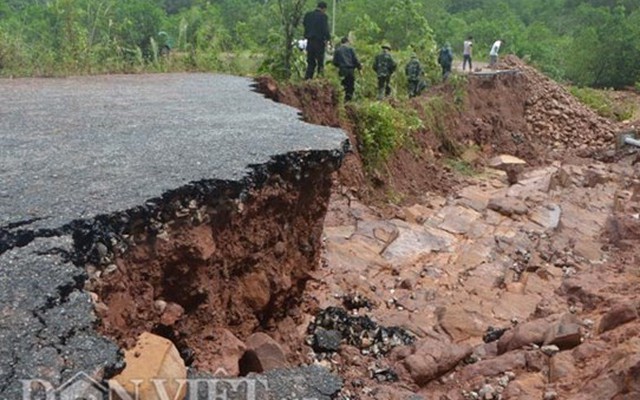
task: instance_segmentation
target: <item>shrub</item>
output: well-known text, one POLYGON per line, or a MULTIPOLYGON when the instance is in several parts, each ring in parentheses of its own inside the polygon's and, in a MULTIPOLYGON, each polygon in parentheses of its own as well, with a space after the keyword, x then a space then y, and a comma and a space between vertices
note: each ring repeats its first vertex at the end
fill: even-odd
POLYGON ((366 102, 353 106, 353 115, 358 143, 363 159, 366 168, 375 168, 388 159, 398 147, 403 144, 413 131, 422 127, 421 122, 415 114, 400 110, 385 102, 366 102))

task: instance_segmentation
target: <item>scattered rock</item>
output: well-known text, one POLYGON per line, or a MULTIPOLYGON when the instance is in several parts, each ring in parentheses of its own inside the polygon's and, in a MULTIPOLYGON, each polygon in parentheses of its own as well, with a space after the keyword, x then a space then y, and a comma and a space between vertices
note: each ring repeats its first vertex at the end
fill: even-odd
POLYGON ((398 374, 394 370, 390 368, 375 368, 370 371, 371 373, 371 378, 372 378, 379 382, 395 382, 399 380, 398 374))
POLYGON ((263 270, 248 274, 243 280, 241 293, 246 303, 255 311, 261 311, 268 305, 271 298, 270 285, 269 279, 263 270))
POLYGON ((214 373, 217 369, 224 375, 233 377, 238 376, 240 372, 239 367, 239 363, 246 350, 246 345, 231 332, 224 328, 219 335, 219 349, 220 359, 217 366, 213 366, 214 373))
POLYGON ((501 214, 506 216, 519 215, 523 215, 527 214, 529 210, 526 204, 522 201, 518 199, 510 197, 495 197, 490 199, 488 205, 488 209, 495 211, 501 214))
POLYGON ((387 247, 383 249, 382 255, 387 261, 396 265, 401 265, 420 257, 435 252, 447 251, 455 239, 452 235, 442 230, 426 226, 424 227, 395 220, 394 221, 398 228, 399 233, 396 239, 391 242, 387 247))
POLYGON ((485 384, 478 392, 479 399, 486 400, 493 400, 497 394, 495 389, 491 385, 487 384, 485 384))
POLYGON ((373 309, 373 302, 368 298, 360 294, 351 294, 343 296, 342 301, 344 307, 348 310, 357 310, 362 308, 373 309))
POLYGON ((579 324, 560 321, 550 327, 545 336, 544 345, 555 345, 562 350, 565 350, 573 348, 581 344, 582 340, 581 330, 579 324))
POLYGON ((314 343, 313 347, 315 352, 334 352, 339 349, 342 337, 339 331, 333 330, 326 330, 322 328, 317 328, 314 334, 314 343))
MULTIPOLYGON (((278 399, 306 399, 329 400, 337 398, 337 393, 342 389, 343 385, 342 379, 319 366, 313 365, 298 368, 273 370, 259 376, 251 374, 249 377, 264 378, 268 385, 269 396, 257 397, 257 400, 278 399)), ((250 399, 249 394, 244 397, 239 397, 239 399, 250 399)))
POLYGON ((495 328, 491 326, 490 325, 487 329, 487 330, 483 336, 483 340, 486 344, 487 343, 493 342, 499 340, 503 335, 509 328, 495 328))
POLYGON ((417 203, 412 206, 404 209, 405 220, 411 223, 422 224, 429 214, 430 215, 433 211, 426 207, 417 203))
POLYGON ((550 231, 555 229, 559 226, 561 218, 562 211, 559 205, 553 204, 548 205, 537 209, 528 217, 531 221, 539 225, 546 231, 550 231))
POLYGON ((287 367, 286 355, 282 347, 273 339, 268 335, 264 333, 255 333, 248 337, 245 343, 247 350, 239 362, 241 375, 245 375, 250 372, 263 372, 287 367))
POLYGON ((469 230, 474 222, 480 218, 481 214, 471 209, 460 206, 447 206, 441 210, 438 214, 442 219, 442 223, 438 224, 438 228, 443 230, 452 234, 466 234, 469 230))
POLYGON ((560 348, 558 346, 554 345, 545 345, 547 346, 542 346, 540 350, 545 354, 550 357, 556 354, 560 351, 560 348))
POLYGON ((461 345, 443 342, 432 339, 425 339, 415 344, 415 352, 404 360, 403 364, 409 372, 414 382, 419 385, 424 385, 442 375, 452 369, 461 361, 469 356, 472 352, 472 348, 467 345, 461 345))
POLYGON ((161 315, 163 314, 167 306, 167 302, 163 300, 156 300, 154 303, 154 309, 161 315))
POLYGON ((163 400, 167 398, 183 399, 186 393, 186 386, 178 382, 187 378, 187 371, 184 362, 175 346, 167 339, 145 332, 139 336, 134 348, 125 351, 126 368, 112 380, 123 388, 133 397, 136 391, 136 387, 133 382, 140 380, 139 390, 140 398, 147 400, 163 400), (159 394, 151 380, 165 380, 164 385, 167 394, 159 394))
POLYGON ((551 383, 559 382, 564 379, 568 379, 572 377, 577 375, 577 370, 575 364, 574 366, 575 361, 573 357, 570 352, 563 352, 556 355, 550 359, 549 366, 549 379, 551 383))
POLYGON ((598 332, 601 333, 614 329, 619 326, 634 320, 638 318, 638 313, 635 307, 632 304, 625 303, 614 305, 602 318, 598 326, 598 332))
POLYGON ((499 155, 489 160, 488 165, 493 168, 498 169, 502 169, 508 166, 515 165, 527 165, 526 161, 516 157, 509 155, 499 155))
POLYGON ((616 351, 610 353, 610 359, 598 376, 593 379, 588 380, 575 396, 570 397, 570 400, 611 399, 615 398, 634 399, 640 398, 640 341, 636 340, 631 345, 623 345, 616 351))
POLYGON ((498 353, 502 354, 506 352, 521 348, 528 345, 535 344, 539 345, 543 343, 547 332, 550 328, 550 324, 544 320, 535 320, 520 325, 508 331, 502 336, 498 342, 498 353))
POLYGON ((484 334, 482 328, 483 324, 476 316, 474 312, 470 312, 460 305, 451 305, 453 306, 443 307, 437 310, 438 321, 440 325, 451 337, 456 342, 474 337, 480 337, 484 334))
POLYGON ((328 307, 317 314, 314 322, 309 325, 307 331, 309 335, 315 335, 316 330, 321 329, 338 332, 347 344, 354 346, 361 350, 365 354, 371 354, 378 356, 386 354, 393 348, 400 345, 408 345, 414 343, 415 337, 399 327, 384 327, 379 325, 373 321, 367 316, 357 316, 349 315, 346 310, 336 307, 328 307))
MULTIPOLYGON (((184 312, 184 308, 178 304, 171 302, 167 303, 166 302, 160 319, 160 323, 166 326, 172 326, 183 316, 184 312)), ((160 308, 162 305, 160 303, 160 308)))

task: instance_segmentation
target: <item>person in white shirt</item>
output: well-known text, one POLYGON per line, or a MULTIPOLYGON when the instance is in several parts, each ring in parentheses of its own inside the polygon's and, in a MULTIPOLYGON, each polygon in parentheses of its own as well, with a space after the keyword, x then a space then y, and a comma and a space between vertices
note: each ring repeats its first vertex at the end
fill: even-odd
POLYGON ((463 46, 463 64, 462 68, 464 72, 467 62, 469 65, 469 70, 471 71, 473 70, 472 63, 472 48, 473 44, 472 40, 473 40, 472 36, 468 36, 467 40, 464 41, 463 46))
POLYGON ((493 43, 493 44, 490 51, 490 61, 489 66, 493 68, 494 68, 496 64, 497 64, 499 51, 501 46, 504 42, 502 40, 498 40, 493 43))

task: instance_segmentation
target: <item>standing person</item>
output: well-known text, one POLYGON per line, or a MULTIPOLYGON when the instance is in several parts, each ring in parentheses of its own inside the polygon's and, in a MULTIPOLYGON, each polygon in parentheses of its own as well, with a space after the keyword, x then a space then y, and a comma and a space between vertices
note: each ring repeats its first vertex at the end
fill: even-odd
POLYGON ((393 59, 390 53, 391 47, 387 44, 383 44, 382 47, 383 51, 376 56, 374 60, 373 68, 377 75, 378 81, 378 92, 377 99, 380 100, 384 97, 391 94, 390 80, 397 67, 396 63, 393 59))
POLYGON ((307 41, 307 67, 305 75, 305 80, 312 79, 316 70, 318 75, 322 75, 324 67, 324 59, 327 42, 330 40, 330 35, 328 17, 326 14, 327 6, 327 2, 321 1, 317 3, 317 9, 306 13, 303 20, 304 32, 304 36, 307 41))
POLYGON ((490 51, 490 60, 489 67, 491 68, 495 68, 496 64, 497 64, 499 51, 501 46, 504 42, 502 40, 498 40, 493 43, 493 44, 490 51))
POLYGON ((450 45, 447 43, 441 48, 439 53, 438 62, 442 69, 443 80, 446 80, 451 72, 453 58, 453 54, 450 45))
POLYGON ((472 61, 472 48, 473 44, 472 40, 473 40, 472 36, 468 36, 467 40, 464 41, 463 46, 463 63, 462 70, 465 71, 466 64, 468 63, 469 65, 469 70, 473 72, 472 61))
POLYGON ((426 88, 426 84, 422 78, 424 71, 417 57, 416 53, 411 54, 411 59, 405 68, 405 72, 407 77, 408 87, 407 87, 409 98, 416 97, 426 88))
POLYGON ((345 92, 345 101, 350 101, 353 97, 355 85, 355 69, 361 70, 362 66, 356 55, 355 51, 349 44, 349 40, 346 36, 341 39, 341 45, 335 50, 333 58, 333 65, 339 68, 339 76, 343 78, 341 82, 345 92))

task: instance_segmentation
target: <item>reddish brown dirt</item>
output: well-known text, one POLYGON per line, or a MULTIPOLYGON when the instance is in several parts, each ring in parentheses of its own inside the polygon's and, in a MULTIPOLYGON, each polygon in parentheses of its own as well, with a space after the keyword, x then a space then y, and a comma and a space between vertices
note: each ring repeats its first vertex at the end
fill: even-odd
MULTIPOLYGON (((159 334, 172 340, 188 359, 187 352, 192 351, 195 356, 194 366, 213 373, 217 366, 210 363, 220 359, 221 330, 226 328, 242 340, 256 331, 279 325, 283 336, 296 325, 290 322, 300 316, 295 306, 299 303, 308 275, 317 265, 321 243, 322 225, 330 195, 330 177, 323 167, 303 171, 307 179, 296 179, 293 172, 273 176, 259 189, 253 189, 244 201, 230 200, 202 207, 201 221, 194 223, 192 216, 168 222, 160 233, 136 236, 137 246, 116 261, 118 270, 91 280, 88 289, 96 293, 99 299, 100 331, 129 348, 139 334, 146 331, 159 334)), ((288 352, 293 360, 300 356, 295 347, 288 352)))
POLYGON ((439 148, 438 140, 433 133, 427 131, 417 132, 410 141, 416 146, 399 149, 386 164, 383 169, 367 174, 364 169, 362 160, 358 150, 358 140, 352 120, 352 110, 348 105, 346 109, 347 118, 340 118, 339 111, 338 97, 334 89, 328 82, 322 81, 306 82, 298 86, 282 86, 269 77, 259 77, 257 81, 257 90, 263 93, 269 98, 295 107, 301 110, 302 119, 309 122, 341 127, 349 136, 353 152, 346 157, 336 177, 336 185, 340 191, 353 193, 368 202, 383 205, 391 200, 402 203, 412 203, 424 199, 428 192, 445 193, 458 184, 459 180, 437 160, 443 155, 438 150, 434 154, 433 148, 439 148))
MULTIPOLYGON (((428 193, 447 194, 466 179, 447 166, 446 159, 461 156, 473 166, 482 165, 487 158, 499 154, 511 154, 525 160, 532 166, 545 164, 553 159, 563 159, 579 150, 584 151, 611 146, 614 136, 614 125, 581 104, 559 85, 513 56, 508 56, 501 66, 504 70, 500 74, 469 75, 462 106, 446 108, 435 125, 414 133, 409 143, 401 148, 380 168, 365 171, 358 150, 358 137, 352 122, 354 118, 353 109, 347 104, 345 115, 340 119, 337 94, 329 83, 321 80, 282 86, 269 77, 257 78, 257 89, 274 100, 299 108, 303 119, 312 123, 342 127, 352 142, 353 152, 346 160, 343 167, 336 176, 342 192, 352 192, 365 202, 383 205, 390 201, 406 205, 423 201, 428 193), (462 154, 468 149, 472 149, 469 160, 462 154)), ((431 98, 442 97, 449 104, 453 104, 456 89, 451 85, 446 84, 433 87, 421 96, 406 103, 391 99, 392 104, 401 107, 412 107, 425 120, 424 108, 431 98)))
MULTIPOLYGON (((612 149, 615 125, 580 104, 561 87, 517 59, 508 57, 502 67, 517 69, 521 72, 484 76, 470 76, 463 106, 450 112, 443 127, 449 138, 462 148, 477 148, 478 165, 492 155, 508 153, 524 159, 531 165, 544 165, 559 159, 575 165, 587 166, 593 160, 577 158, 578 149, 612 149)), ((556 393, 557 398, 576 400, 614 397, 589 397, 603 387, 619 384, 621 393, 631 393, 629 399, 637 397, 637 340, 640 324, 637 319, 610 332, 599 332, 596 324, 576 351, 561 354, 556 365, 540 355, 540 350, 532 349, 510 353, 500 359, 497 354, 486 354, 488 364, 499 358, 496 363, 519 378, 504 392, 503 399, 538 399, 549 393, 556 393), (527 357, 525 362, 509 367, 509 360, 527 357), (570 365, 565 369, 563 363, 570 356, 570 365)), ((530 318, 544 318, 547 311, 577 313, 586 326, 602 319, 616 303, 629 304, 638 310, 638 245, 640 234, 638 200, 640 189, 634 189, 633 208, 625 207, 630 199, 620 197, 601 240, 593 243, 591 250, 612 250, 610 259, 592 266, 581 262, 570 263, 580 274, 576 284, 569 278, 556 290, 548 283, 544 289, 551 308, 537 308, 530 318)), ((415 133, 411 146, 400 149, 381 171, 365 175, 357 151, 357 139, 351 126, 343 122, 342 128, 347 131, 354 146, 351 170, 339 173, 337 179, 342 186, 341 195, 355 193, 366 202, 389 199, 389 192, 396 190, 405 203, 418 202, 431 207, 427 197, 434 193, 451 193, 459 179, 444 166, 443 159, 452 155, 436 132, 425 130, 415 133), (359 187, 352 185, 356 181, 366 185, 359 187)), ((477 390, 488 383, 498 388, 497 379, 478 365, 460 363, 454 372, 418 388, 401 365, 395 365, 401 382, 397 384, 379 383, 366 374, 393 365, 396 353, 380 360, 364 356, 352 347, 342 346, 338 354, 327 363, 346 380, 346 392, 363 393, 362 385, 374 389, 368 393, 349 398, 397 399, 410 397, 411 392, 423 394, 425 398, 463 399, 462 390, 477 390)), ((372 290, 370 281, 361 276, 348 276, 351 270, 357 270, 359 251, 370 246, 371 241, 354 241, 353 249, 333 253, 344 255, 346 264, 342 273, 329 272, 310 281, 306 294, 346 293, 348 289, 360 288, 363 293, 374 292, 405 272, 400 268, 383 272, 372 290)), ((333 227, 338 245, 353 237, 353 232, 341 225, 354 224, 357 232, 358 222, 370 220, 380 223, 379 210, 355 205, 350 196, 339 196, 331 206, 332 211, 326 226, 333 227)), ((433 88, 422 96, 409 102, 419 113, 425 100, 437 95, 453 98, 453 89, 445 85, 433 88)), ((417 312, 413 322, 431 326, 431 320, 421 321, 429 312, 427 304, 422 312, 417 312)), ((380 314, 393 321, 402 320, 402 313, 385 309, 380 314)), ((586 171, 581 187, 595 188, 603 182, 594 182, 586 171)), ((445 335, 437 329, 426 336, 440 341, 445 335)), ((311 103, 301 113, 306 118, 316 110, 311 103)), ((380 260, 373 256, 365 270, 376 268, 380 260)), ((568 241, 573 246, 584 239, 579 234, 568 241)), ((382 228, 374 229, 373 236, 388 236, 382 228)), ((307 298, 310 310, 319 300, 307 298)), ((381 308, 390 306, 380 301, 375 306, 381 308)), ((489 288, 493 294, 505 288, 489 288)))
POLYGON ((456 139, 463 144, 474 144, 482 148, 482 153, 488 156, 498 154, 510 154, 523 159, 533 165, 540 164, 546 156, 539 137, 530 134, 525 118, 527 95, 525 76, 519 75, 499 75, 484 77, 473 77, 469 79, 468 89, 463 110, 455 120, 452 131, 456 132, 456 139))

